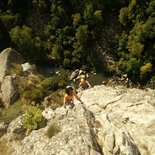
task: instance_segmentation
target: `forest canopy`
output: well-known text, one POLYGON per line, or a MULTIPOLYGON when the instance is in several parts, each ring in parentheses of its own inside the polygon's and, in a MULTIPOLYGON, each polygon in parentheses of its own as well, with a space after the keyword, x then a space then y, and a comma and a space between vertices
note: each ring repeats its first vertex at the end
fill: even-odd
POLYGON ((146 81, 155 77, 155 7, 155 0, 96 0, 92 1, 88 0, 22 0, 0 0, 0 49, 2 50, 7 47, 13 47, 23 55, 26 60, 41 64, 53 62, 58 65, 62 65, 63 67, 71 69, 79 67, 86 69, 92 68, 93 69, 104 70, 108 72, 126 74, 133 80, 138 81, 146 81), (115 66, 110 68, 105 64, 106 59, 103 53, 112 57, 115 62, 115 66))

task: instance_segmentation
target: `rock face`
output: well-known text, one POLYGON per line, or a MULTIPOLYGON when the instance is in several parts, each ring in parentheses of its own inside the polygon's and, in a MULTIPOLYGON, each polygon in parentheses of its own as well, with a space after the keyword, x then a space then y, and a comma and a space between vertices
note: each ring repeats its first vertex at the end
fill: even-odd
POLYGON ((15 143, 17 141, 21 139, 25 136, 25 129, 23 127, 22 120, 22 116, 20 116, 14 120, 8 125, 7 126, 6 131, 7 129, 7 132, 5 136, 1 138, 8 143, 11 142, 15 143))
POLYGON ((139 154, 144 155, 155 155, 155 124, 155 91, 150 89, 141 90, 139 89, 131 89, 120 86, 114 88, 110 87, 102 86, 97 86, 92 89, 84 91, 82 95, 82 99, 86 105, 94 114, 101 127, 97 129, 97 133, 99 140, 100 145, 102 146, 102 150, 104 155, 117 154, 135 155, 139 154))
POLYGON ((12 48, 8 48, 4 50, 0 53, 0 81, 1 83, 3 79, 7 73, 7 71, 10 69, 11 65, 10 67, 11 63, 17 62, 15 63, 21 63, 23 62, 22 58, 19 53, 18 53, 14 50, 12 48))
MULTIPOLYGON (((14 150, 12 151, 11 155, 155 155, 155 94, 155 90, 149 89, 142 90, 133 88, 126 88, 122 86, 113 87, 101 86, 94 86, 96 87, 81 92, 81 99, 84 103, 83 105, 76 101, 74 109, 64 109, 63 107, 52 110, 47 108, 43 111, 43 115, 49 120, 48 125, 44 128, 37 130, 32 131, 29 136, 25 137, 19 145, 13 145, 14 150), (60 131, 50 138, 46 135, 48 130, 54 123, 59 127, 60 131)), ((14 133, 15 130, 8 130, 14 127, 10 125, 11 128, 8 128, 7 131, 12 131, 9 133, 14 133)), ((22 125, 18 128, 20 129, 22 125)), ((13 124, 15 124, 16 120, 13 124)))
POLYGON ((15 79, 14 79, 10 76, 6 76, 2 82, 1 88, 2 94, 2 100, 5 106, 5 107, 9 107, 9 105, 15 102, 18 97, 18 91, 15 79))
POLYGON ((77 105, 75 109, 74 110, 70 110, 68 111, 63 108, 58 108, 53 115, 51 120, 47 127, 39 130, 37 131, 32 131, 30 135, 23 140, 21 146, 15 148, 13 155, 101 155, 95 136, 93 129, 93 126, 92 126, 94 119, 93 115, 88 111, 81 105, 77 105), (59 132, 54 136, 52 138, 48 138, 46 134, 48 127, 53 124, 56 123, 60 128, 60 132, 59 132))

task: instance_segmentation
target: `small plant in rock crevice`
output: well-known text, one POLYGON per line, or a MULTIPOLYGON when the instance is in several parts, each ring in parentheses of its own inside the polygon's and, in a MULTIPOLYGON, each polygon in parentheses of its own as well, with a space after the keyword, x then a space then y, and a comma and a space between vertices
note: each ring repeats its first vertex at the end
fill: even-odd
POLYGON ((60 132, 60 127, 56 124, 51 125, 48 129, 46 135, 49 137, 47 138, 52 138, 54 136, 59 132, 60 132))

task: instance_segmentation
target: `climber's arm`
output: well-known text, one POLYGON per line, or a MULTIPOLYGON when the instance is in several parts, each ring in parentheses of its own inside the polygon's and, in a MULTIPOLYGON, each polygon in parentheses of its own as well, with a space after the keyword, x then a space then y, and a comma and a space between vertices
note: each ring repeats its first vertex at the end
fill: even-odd
POLYGON ((75 98, 81 102, 82 103, 83 103, 80 98, 77 94, 75 90, 74 89, 74 94, 75 98))

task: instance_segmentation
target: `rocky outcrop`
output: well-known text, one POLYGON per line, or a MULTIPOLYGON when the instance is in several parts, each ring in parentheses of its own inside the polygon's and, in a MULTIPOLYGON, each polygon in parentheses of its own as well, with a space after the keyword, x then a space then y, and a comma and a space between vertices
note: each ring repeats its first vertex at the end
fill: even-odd
POLYGON ((0 140, 1 141, 5 141, 9 146, 9 144, 13 145, 17 143, 16 142, 24 138, 25 134, 25 129, 23 128, 22 117, 23 116, 20 116, 14 120, 8 125, 4 123, 0 123, 2 124, 4 129, 5 129, 6 134, 4 135, 3 133, 3 136, 0 140))
POLYGON ((134 155, 138 154, 145 155, 155 155, 155 140, 154 142, 155 136, 155 122, 154 124, 155 118, 155 91, 151 89, 139 90, 141 89, 132 89, 126 88, 122 86, 112 87, 101 86, 97 86, 92 89, 83 91, 82 96, 82 101, 86 104, 87 108, 91 110, 94 114, 96 119, 100 124, 100 128, 96 128, 99 142, 101 145, 104 155, 115 154, 123 154, 134 155))
POLYGON ((138 148, 134 141, 131 137, 129 132, 123 129, 120 129, 117 125, 112 122, 108 116, 108 115, 103 112, 103 113, 99 114, 101 115, 96 119, 101 123, 102 123, 103 128, 98 129, 98 134, 97 132, 98 138, 99 143, 102 148, 102 150, 105 155, 114 154, 114 155, 117 154, 134 155, 139 155, 140 153, 138 148))
POLYGON ((19 93, 18 95, 18 91, 15 79, 14 78, 10 76, 6 76, 2 82, 1 88, 2 96, 2 102, 4 103, 5 107, 9 107, 10 105, 11 104, 15 102, 18 97, 19 93))
POLYGON ((0 81, 1 83, 3 79, 6 75, 11 66, 12 63, 22 63, 23 61, 22 57, 21 56, 21 55, 11 48, 8 48, 4 50, 0 53, 0 81))
MULTIPOLYGON (((58 108, 55 110, 50 109, 49 107, 44 110, 42 114, 48 119, 48 125, 44 128, 37 130, 32 131, 29 136, 25 137, 20 144, 12 145, 13 150, 11 155, 81 155, 149 155, 155 155, 155 122, 155 90, 149 89, 142 90, 133 88, 126 88, 123 86, 109 87, 102 85, 104 86, 95 86, 95 87, 81 92, 81 99, 84 104, 78 103, 80 102, 75 102, 75 106, 74 109, 65 109, 62 107, 58 108), (50 138, 47 135, 48 128, 56 124, 59 128, 59 130, 54 136, 50 138)), ((16 140, 14 137, 18 132, 22 130, 22 122, 16 120, 13 124, 8 127, 6 136, 7 135, 9 141, 16 140), (18 128, 16 124, 20 124, 18 128)), ((2 128, 3 131, 3 125, 2 128)))
POLYGON ((88 74, 86 74, 86 71, 77 69, 74 71, 73 71, 69 78, 70 81, 74 81, 74 82, 79 80, 81 78, 85 78, 83 79, 88 78, 88 74))
POLYGON ((56 109, 55 113, 52 114, 52 118, 50 122, 46 128, 41 129, 37 131, 32 131, 30 135, 23 140, 21 146, 15 148, 14 155, 46 155, 101 155, 95 136, 92 125, 94 121, 94 118, 92 114, 88 111, 81 105, 77 105, 75 109, 73 110, 69 110, 69 111, 63 108, 60 108, 56 109), (50 126, 55 123, 60 127, 60 131, 56 135, 51 138, 49 138, 46 134, 49 127, 50 126))
POLYGON ((22 120, 22 116, 19 116, 19 117, 12 121, 10 124, 0 123, 0 155, 11 155, 13 150, 14 150, 15 147, 19 145, 21 141, 25 136, 25 129, 23 127, 22 120))

